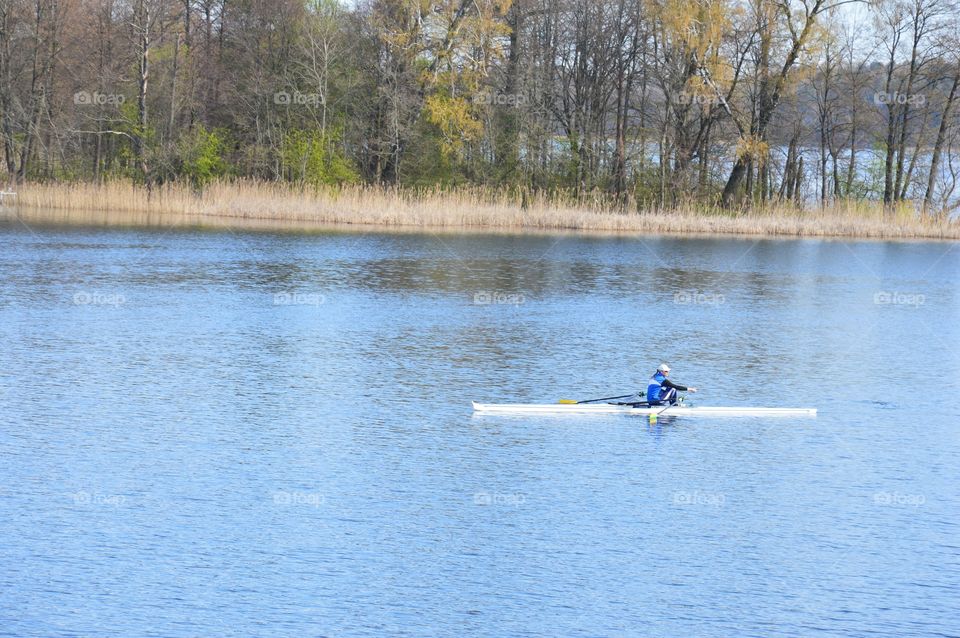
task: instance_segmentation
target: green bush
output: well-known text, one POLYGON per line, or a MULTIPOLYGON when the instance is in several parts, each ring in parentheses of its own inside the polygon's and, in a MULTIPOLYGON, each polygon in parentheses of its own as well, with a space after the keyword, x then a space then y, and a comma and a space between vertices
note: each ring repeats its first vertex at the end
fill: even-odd
POLYGON ((335 185, 358 182, 361 178, 349 161, 335 148, 339 135, 314 131, 294 130, 285 133, 281 144, 280 155, 283 177, 290 181, 310 186, 335 185))
POLYGON ((208 131, 201 125, 181 138, 178 145, 179 167, 179 176, 188 179, 196 188, 201 189, 214 180, 225 175, 229 172, 229 163, 224 159, 226 133, 219 129, 208 131))

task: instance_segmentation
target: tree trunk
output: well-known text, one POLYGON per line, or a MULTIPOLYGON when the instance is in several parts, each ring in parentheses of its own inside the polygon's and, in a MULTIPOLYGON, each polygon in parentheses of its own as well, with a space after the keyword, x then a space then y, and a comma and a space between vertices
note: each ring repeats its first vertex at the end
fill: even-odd
POLYGON ((900 200, 904 199, 904 195, 907 185, 903 183, 905 154, 909 115, 913 88, 917 72, 917 63, 919 42, 922 36, 919 16, 915 16, 913 24, 914 31, 906 90, 906 97, 900 111, 901 126, 896 150, 897 158, 893 192, 895 197, 900 200))
POLYGON ((820 123, 819 150, 820 195, 821 208, 826 206, 828 186, 827 169, 828 160, 827 155, 827 144, 826 119, 825 115, 821 114, 820 123))
POLYGON ((916 137, 916 141, 910 161, 904 174, 899 195, 901 201, 906 199, 909 186, 911 182, 914 170, 916 166, 917 160, 920 155, 921 149, 925 136, 926 128, 929 118, 929 111, 924 113, 924 118, 919 131, 916 137))
POLYGON ((520 36, 523 25, 522 0, 515 0, 509 9, 507 22, 510 29, 509 46, 509 53, 507 57, 506 80, 505 88, 507 96, 513 96, 514 100, 508 100, 507 104, 496 106, 498 124, 495 152, 495 160, 500 168, 500 179, 509 182, 514 178, 517 169, 519 148, 518 143, 518 110, 520 102, 516 94, 520 83, 520 36))
POLYGON ((134 148, 135 154, 144 184, 148 189, 152 186, 146 159, 146 140, 148 115, 147 110, 147 102, 149 71, 149 56, 151 44, 150 28, 152 19, 151 8, 148 0, 139 0, 136 11, 136 26, 138 41, 138 125, 136 134, 134 138, 134 148))
POLYGON ((857 112, 854 107, 851 117, 850 149, 849 156, 849 162, 847 170, 847 176, 845 190, 845 196, 848 197, 851 195, 854 182, 856 178, 855 170, 856 164, 857 143, 858 125, 857 112))
POLYGON ((931 163, 923 203, 924 214, 928 213, 933 200, 933 195, 942 152, 951 113, 960 83, 960 62, 958 62, 953 78, 952 84, 943 109, 937 136, 932 152, 931 163))
POLYGON ((11 8, 8 2, 0 3, 0 112, 4 152, 4 160, 8 175, 12 179, 16 172, 15 150, 11 108, 11 103, 14 89, 11 74, 11 60, 9 16, 11 8))
POLYGON ((44 8, 43 0, 36 0, 34 16, 35 20, 34 47, 32 59, 32 66, 30 96, 30 102, 28 108, 29 116, 23 144, 20 151, 20 160, 17 172, 17 182, 23 181, 27 173, 42 109, 42 98, 40 84, 42 73, 40 69, 40 60, 42 37, 41 32, 43 28, 44 8))
POLYGON ((799 207, 802 203, 802 190, 803 168, 803 156, 800 155, 797 165, 793 189, 794 200, 796 205, 799 207))
POLYGON ((178 71, 178 61, 181 37, 179 32, 176 37, 172 69, 172 76, 169 111, 169 117, 167 125, 167 141, 172 143, 175 122, 176 108, 176 94, 178 71))
POLYGON ((896 51, 899 40, 899 34, 896 34, 894 42, 891 44, 884 89, 887 105, 887 127, 885 143, 884 178, 884 189, 883 200, 885 204, 891 204, 894 198, 894 188, 893 173, 897 118, 897 114, 891 99, 893 84, 893 77, 896 66, 896 51))

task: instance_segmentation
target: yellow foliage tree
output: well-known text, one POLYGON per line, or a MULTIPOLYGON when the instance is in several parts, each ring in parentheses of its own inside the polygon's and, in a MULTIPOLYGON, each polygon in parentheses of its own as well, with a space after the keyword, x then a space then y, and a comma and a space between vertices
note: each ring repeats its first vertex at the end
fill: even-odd
POLYGON ((445 159, 461 157, 465 144, 479 140, 483 133, 483 123, 472 114, 471 104, 461 97, 449 97, 438 93, 427 97, 425 104, 425 114, 428 121, 437 127, 441 135, 439 142, 441 153, 445 159))

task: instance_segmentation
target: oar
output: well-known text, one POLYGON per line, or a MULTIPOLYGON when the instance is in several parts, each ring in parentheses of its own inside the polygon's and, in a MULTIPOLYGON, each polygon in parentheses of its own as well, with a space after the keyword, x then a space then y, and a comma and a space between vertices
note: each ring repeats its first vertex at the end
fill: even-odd
POLYGON ((578 404, 595 402, 607 400, 620 399, 633 397, 636 393, 631 394, 619 396, 608 397, 586 400, 579 400, 581 401, 566 399, 560 399, 557 403, 564 404, 578 404))
POLYGON ((677 403, 670 404, 663 409, 658 412, 649 414, 649 423, 656 423, 658 416, 662 414, 667 410, 680 404, 682 400, 678 400, 677 403))

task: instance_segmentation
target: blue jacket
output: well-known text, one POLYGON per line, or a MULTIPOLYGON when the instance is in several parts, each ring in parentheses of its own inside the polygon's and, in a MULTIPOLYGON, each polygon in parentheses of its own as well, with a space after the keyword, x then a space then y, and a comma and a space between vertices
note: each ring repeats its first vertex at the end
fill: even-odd
POLYGON ((662 385, 663 381, 667 378, 658 370, 651 378, 648 383, 646 394, 646 398, 648 402, 658 401, 661 399, 662 385))

